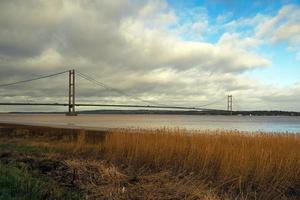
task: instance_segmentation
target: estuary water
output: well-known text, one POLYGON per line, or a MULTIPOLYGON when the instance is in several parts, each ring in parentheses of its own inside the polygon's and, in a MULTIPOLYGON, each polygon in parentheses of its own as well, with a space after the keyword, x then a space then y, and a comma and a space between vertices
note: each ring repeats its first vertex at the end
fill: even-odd
POLYGON ((249 131, 283 132, 300 133, 300 117, 291 116, 234 116, 190 115, 169 115, 131 114, 81 114, 77 116, 66 116, 62 114, 0 114, 0 123, 13 123, 31 125, 36 125, 56 127, 75 128, 82 128, 94 130, 99 130, 113 128, 159 128, 163 127, 176 128, 182 128, 190 130, 200 130, 209 129, 211 130, 218 129, 249 131))

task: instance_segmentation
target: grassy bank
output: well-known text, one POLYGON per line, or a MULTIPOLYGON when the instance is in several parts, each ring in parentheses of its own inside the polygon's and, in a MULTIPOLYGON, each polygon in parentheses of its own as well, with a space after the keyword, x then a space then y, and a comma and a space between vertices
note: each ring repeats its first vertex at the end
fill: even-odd
POLYGON ((12 163, 8 164, 1 164, 0 169, 0 200, 19 200, 28 199, 32 200, 51 199, 55 200, 60 199, 62 200, 67 199, 81 199, 82 197, 80 193, 72 192, 66 188, 62 188, 57 185, 54 181, 45 177, 39 177, 38 174, 33 171, 25 165, 20 166, 19 163, 12 163))
MULTIPOLYGON (((191 133, 184 130, 167 129, 149 130, 129 130, 123 129, 113 130, 107 133, 103 132, 98 132, 37 128, 10 128, 2 129, 1 140, 4 145, 13 144, 15 149, 22 149, 22 145, 32 148, 29 154, 37 153, 35 148, 43 149, 43 157, 49 156, 63 160, 78 174, 77 181, 80 188, 88 193, 98 194, 100 198, 123 199, 247 199, 300 199, 300 136, 295 134, 245 133, 226 131, 204 131, 191 133), (91 166, 97 170, 90 170, 91 166)), ((90 199, 94 199, 91 194, 90 199)))

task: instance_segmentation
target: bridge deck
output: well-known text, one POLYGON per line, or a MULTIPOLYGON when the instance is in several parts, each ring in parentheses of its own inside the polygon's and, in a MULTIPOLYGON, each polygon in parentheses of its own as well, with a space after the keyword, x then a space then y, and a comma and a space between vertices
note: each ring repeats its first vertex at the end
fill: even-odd
MULTIPOLYGON (((213 109, 201 108, 193 107, 175 106, 161 106, 143 105, 132 105, 114 104, 96 104, 82 103, 78 103, 80 104, 75 104, 76 107, 114 107, 133 108, 147 108, 166 109, 175 109, 190 110, 194 110, 211 111, 216 110, 218 109, 213 109)), ((69 106, 69 104, 67 103, 26 103, 21 102, 17 103, 0 103, 0 105, 16 106, 20 105, 18 106, 69 106)), ((225 111, 227 110, 223 110, 221 111, 225 111)), ((220 111, 222 110, 217 110, 220 111)))

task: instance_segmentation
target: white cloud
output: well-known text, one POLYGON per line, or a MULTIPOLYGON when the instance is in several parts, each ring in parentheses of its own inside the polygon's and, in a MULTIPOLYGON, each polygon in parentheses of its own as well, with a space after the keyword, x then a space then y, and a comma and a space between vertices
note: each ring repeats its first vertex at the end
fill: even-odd
POLYGON ((130 63, 133 65, 139 63, 139 65, 145 65, 150 64, 149 68, 158 67, 174 67, 180 70, 184 70, 196 67, 213 72, 240 72, 252 68, 268 66, 270 62, 268 60, 248 51, 244 46, 258 42, 250 38, 246 38, 243 42, 243 46, 239 45, 225 45, 224 37, 223 42, 216 44, 211 44, 206 42, 196 41, 187 41, 179 37, 178 36, 176 31, 168 30, 170 29, 147 27, 139 16, 122 21, 120 32, 132 48, 137 50, 137 57, 141 60, 134 59, 134 63, 130 63))
POLYGON ((263 39, 273 43, 286 42, 289 46, 289 50, 298 51, 299 53, 300 39, 300 7, 293 5, 288 5, 281 8, 275 16, 271 17, 267 17, 259 23, 256 29, 256 36, 263 39))
POLYGON ((233 15, 233 13, 231 12, 226 12, 228 13, 224 13, 217 16, 216 20, 218 24, 223 24, 229 21, 230 19, 233 15))
POLYGON ((271 17, 272 16, 265 17, 259 24, 256 30, 256 34, 261 37, 269 36, 275 30, 279 28, 284 25, 292 23, 299 23, 300 18, 300 14, 299 13, 300 9, 298 6, 292 5, 289 5, 282 7, 275 16, 271 17))
MULTIPOLYGON (((290 24, 292 23, 282 25, 275 30, 271 39, 274 42, 284 41, 288 41, 291 46, 300 44, 300 19, 298 24, 290 24)), ((300 8, 299 11, 300 13, 300 8)))
POLYGON ((225 32, 220 38, 218 43, 223 46, 227 46, 229 47, 236 48, 247 49, 255 47, 261 43, 261 40, 258 39, 253 37, 248 37, 242 38, 239 34, 235 33, 229 33, 225 32))
POLYGON ((266 21, 268 20, 268 16, 263 15, 259 13, 258 14, 251 18, 243 18, 235 19, 224 24, 224 28, 228 31, 233 32, 239 32, 238 29, 242 29, 243 32, 246 32, 246 34, 251 34, 252 36, 255 29, 262 21, 266 21))

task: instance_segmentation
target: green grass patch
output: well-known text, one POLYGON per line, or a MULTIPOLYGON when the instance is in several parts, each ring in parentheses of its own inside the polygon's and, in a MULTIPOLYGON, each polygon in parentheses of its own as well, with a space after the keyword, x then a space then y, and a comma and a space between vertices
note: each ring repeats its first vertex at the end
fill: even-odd
POLYGON ((0 144, 0 152, 7 151, 13 151, 21 153, 39 154, 40 153, 49 153, 50 151, 50 149, 45 147, 39 147, 33 146, 21 145, 9 143, 4 143, 0 144))
POLYGON ((48 178, 44 177, 39 177, 37 173, 36 174, 32 171, 29 171, 25 165, 21 167, 16 165, 6 165, 0 164, 0 200, 34 200, 47 199, 51 200, 68 199, 83 199, 80 193, 72 191, 67 188, 59 186, 56 182, 48 178))

